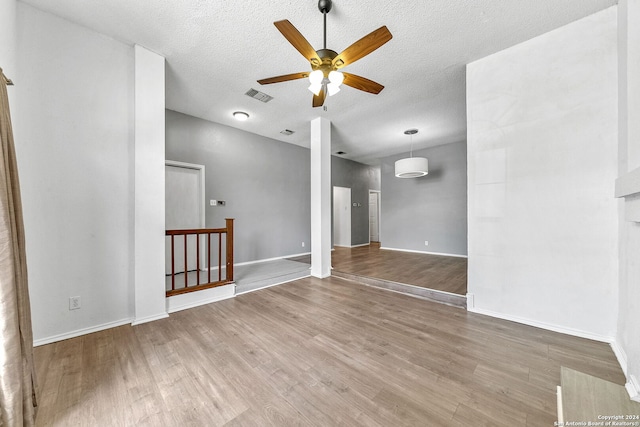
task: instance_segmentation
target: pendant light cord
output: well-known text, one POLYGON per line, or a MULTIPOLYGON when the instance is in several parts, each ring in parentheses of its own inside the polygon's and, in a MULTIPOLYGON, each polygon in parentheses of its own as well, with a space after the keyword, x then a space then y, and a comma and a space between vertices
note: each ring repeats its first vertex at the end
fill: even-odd
POLYGON ((412 159, 413 144, 412 137, 413 139, 413 134, 410 134, 410 156, 412 159))

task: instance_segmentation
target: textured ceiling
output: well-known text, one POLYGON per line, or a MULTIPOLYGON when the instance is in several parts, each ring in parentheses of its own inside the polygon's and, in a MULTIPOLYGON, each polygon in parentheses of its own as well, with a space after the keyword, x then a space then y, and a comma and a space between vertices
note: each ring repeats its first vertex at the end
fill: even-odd
POLYGON ((323 20, 315 0, 236 1, 172 0, 25 0, 29 4, 129 44, 139 44, 167 58, 167 108, 283 141, 308 147, 310 120, 322 115, 332 121, 332 152, 345 151, 345 158, 373 164, 381 157, 408 151, 410 142, 403 132, 410 127, 421 131, 413 137, 414 149, 463 140, 466 135, 465 64, 524 41, 615 4, 616 0, 391 0, 383 2, 335 0, 327 19, 327 48, 340 52, 354 42, 384 24, 393 35, 393 39, 370 55, 348 66, 343 70, 374 80, 386 87, 378 96, 344 86, 341 92, 325 101, 326 111, 311 107, 311 96, 306 79, 261 86, 256 79, 310 70, 308 62, 287 42, 272 23, 287 18, 317 50, 322 48, 323 20), (244 95, 251 87, 275 97, 271 102, 263 103, 244 95), (250 121, 236 122, 230 114, 238 110, 249 112, 250 121), (279 134, 285 128, 296 132, 290 136, 279 134))

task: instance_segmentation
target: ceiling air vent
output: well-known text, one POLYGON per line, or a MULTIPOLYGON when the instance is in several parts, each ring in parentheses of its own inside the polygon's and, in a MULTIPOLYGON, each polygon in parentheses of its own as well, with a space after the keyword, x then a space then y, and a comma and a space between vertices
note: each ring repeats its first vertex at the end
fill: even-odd
POLYGON ((294 131, 287 129, 283 130, 280 133, 287 136, 291 135, 295 132, 294 131))
POLYGON ((273 97, 268 95, 264 93, 251 88, 245 94, 248 96, 258 100, 262 102, 266 103, 273 99, 273 97))

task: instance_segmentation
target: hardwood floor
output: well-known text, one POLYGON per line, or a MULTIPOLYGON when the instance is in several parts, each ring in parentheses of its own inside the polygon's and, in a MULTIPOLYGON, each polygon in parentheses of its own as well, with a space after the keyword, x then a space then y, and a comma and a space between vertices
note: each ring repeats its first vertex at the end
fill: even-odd
POLYGON ((371 245, 352 248, 336 247, 332 254, 332 265, 334 270, 366 277, 388 280, 461 295, 467 295, 467 259, 463 258, 396 251, 380 249, 380 244, 372 243, 371 245))
POLYGON ((125 326, 35 348, 40 394, 37 425, 136 426, 289 426, 359 426, 552 426, 556 418, 556 387, 560 382, 561 365, 623 385, 624 377, 608 345, 475 314, 455 308, 333 278, 323 279, 308 278, 173 314, 169 318, 133 327, 125 326))

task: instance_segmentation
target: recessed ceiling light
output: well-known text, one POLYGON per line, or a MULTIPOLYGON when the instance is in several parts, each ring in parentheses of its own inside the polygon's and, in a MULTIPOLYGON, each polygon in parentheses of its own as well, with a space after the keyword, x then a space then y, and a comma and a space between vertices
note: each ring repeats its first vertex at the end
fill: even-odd
POLYGON ((239 121, 245 121, 249 118, 249 114, 245 112, 239 111, 237 111, 233 113, 234 118, 239 121))

